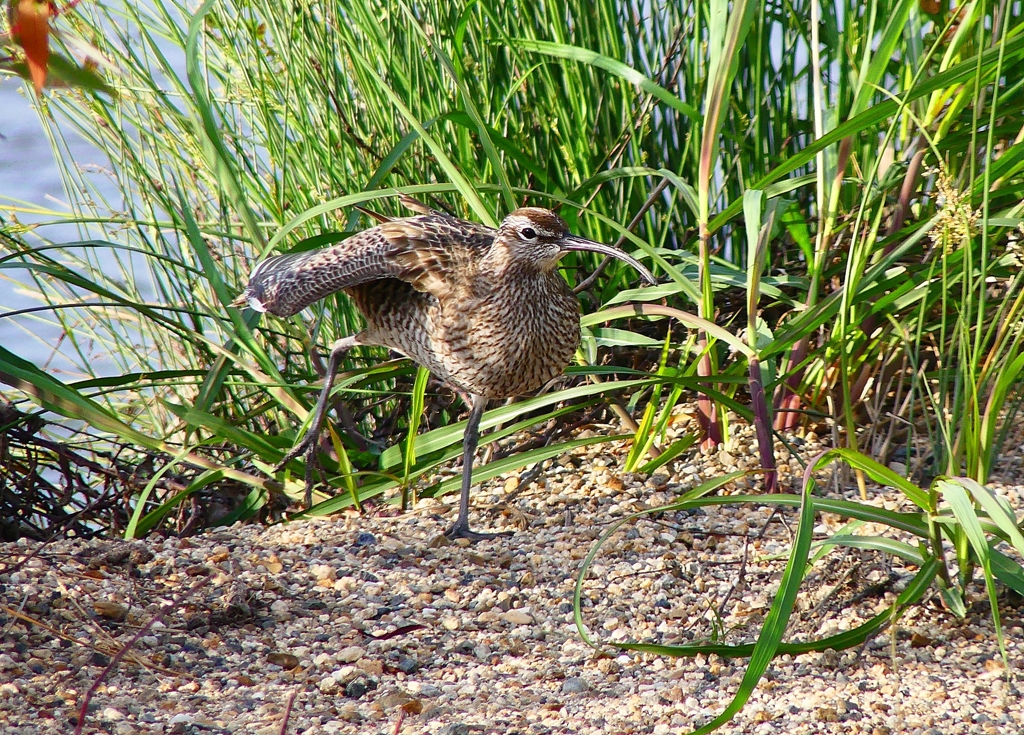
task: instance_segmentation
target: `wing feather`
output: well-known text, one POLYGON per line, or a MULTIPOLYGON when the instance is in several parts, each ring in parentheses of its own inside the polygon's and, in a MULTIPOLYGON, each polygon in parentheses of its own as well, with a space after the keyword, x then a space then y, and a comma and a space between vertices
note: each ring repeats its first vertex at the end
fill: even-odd
POLYGON ((493 240, 494 231, 479 225, 471 225, 442 214, 430 214, 383 223, 357 234, 332 247, 272 257, 259 264, 251 274, 246 288, 235 304, 247 303, 253 309, 286 317, 335 292, 379 279, 392 278, 408 282, 417 290, 443 299, 451 289, 450 270, 466 248, 488 247, 493 240), (458 233, 459 225, 471 227, 458 233))

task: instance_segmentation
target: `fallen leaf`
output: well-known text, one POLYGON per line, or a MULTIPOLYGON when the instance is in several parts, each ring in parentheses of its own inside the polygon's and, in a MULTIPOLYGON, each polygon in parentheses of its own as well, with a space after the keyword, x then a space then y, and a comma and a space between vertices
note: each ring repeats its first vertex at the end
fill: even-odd
POLYGON ((99 615, 106 618, 120 621, 126 618, 129 607, 121 603, 109 601, 98 600, 93 603, 94 611, 99 615))
POLYGON ((268 654, 267 658, 270 663, 280 666, 286 670, 295 668, 299 663, 299 659, 292 654, 281 652, 273 652, 268 654))
POLYGON ((419 715, 423 710, 423 705, 421 701, 417 699, 414 699, 403 704, 401 708, 407 715, 419 715))
POLYGON ((911 648, 921 648, 929 646, 933 643, 933 639, 920 633, 916 632, 912 634, 911 641, 911 648))

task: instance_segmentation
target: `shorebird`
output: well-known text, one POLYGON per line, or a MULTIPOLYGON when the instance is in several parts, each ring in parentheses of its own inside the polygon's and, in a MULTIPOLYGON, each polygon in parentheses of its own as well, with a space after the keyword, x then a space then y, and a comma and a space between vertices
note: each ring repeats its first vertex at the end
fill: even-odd
POLYGON ((656 283, 648 268, 618 248, 571 235, 564 220, 550 210, 531 207, 517 208, 504 219, 497 230, 417 205, 418 216, 383 222, 328 248, 271 257, 257 265, 235 304, 286 318, 333 293, 344 290, 365 318, 365 330, 334 342, 311 427, 277 467, 306 452, 306 501, 310 504, 320 431, 341 357, 355 345, 383 346, 404 354, 456 389, 471 409, 463 441, 463 467, 459 511, 456 521, 444 534, 450 538, 484 539, 499 536, 470 530, 468 513, 473 464, 479 438, 479 424, 488 401, 533 392, 563 372, 580 343, 580 304, 557 269, 560 257, 571 251, 592 251, 619 259, 633 266, 649 284, 656 283))

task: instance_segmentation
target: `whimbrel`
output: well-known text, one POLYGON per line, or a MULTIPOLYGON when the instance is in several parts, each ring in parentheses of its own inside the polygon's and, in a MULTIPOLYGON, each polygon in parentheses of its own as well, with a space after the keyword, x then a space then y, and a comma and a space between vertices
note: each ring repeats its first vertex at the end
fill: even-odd
POLYGON ((473 540, 495 536, 469 530, 468 511, 473 464, 479 438, 479 423, 488 401, 533 392, 563 372, 580 343, 579 303, 557 269, 559 259, 569 251, 593 251, 623 260, 636 268, 648 283, 656 282, 650 272, 634 258, 615 247, 572 236, 562 218, 547 209, 524 207, 509 213, 497 230, 431 210, 414 217, 383 222, 328 248, 276 256, 260 263, 251 274, 247 288, 234 303, 286 318, 328 295, 344 290, 367 320, 365 330, 334 342, 310 429, 278 466, 306 451, 307 504, 311 495, 319 436, 336 372, 343 354, 355 345, 384 346, 404 354, 467 397, 470 413, 463 444, 463 470, 458 518, 445 535, 473 540))

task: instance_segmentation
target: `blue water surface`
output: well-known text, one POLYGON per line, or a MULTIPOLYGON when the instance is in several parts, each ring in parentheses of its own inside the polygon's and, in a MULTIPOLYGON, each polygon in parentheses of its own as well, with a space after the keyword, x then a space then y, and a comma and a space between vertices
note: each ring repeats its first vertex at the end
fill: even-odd
MULTIPOLYGON (((70 212, 70 208, 61 177, 50 143, 35 107, 34 94, 18 79, 0 75, 0 211, 8 221, 14 218, 22 225, 37 224, 51 218, 13 210, 24 206, 12 200, 60 212, 70 212)), ((69 362, 59 356, 64 344, 62 331, 49 313, 43 312, 35 316, 10 314, 41 305, 35 285, 25 272, 17 269, 0 269, 0 344, 25 359, 58 373, 71 369, 69 362)), ((67 125, 64 135, 73 161, 79 165, 103 162, 102 154, 67 125)), ((71 242, 83 237, 77 226, 52 225, 38 228, 39 235, 54 243, 71 242)), ((29 243, 34 244, 39 241, 28 235, 29 243)), ((0 391, 6 392, 6 387, 0 384, 0 391)), ((0 258, 8 254, 0 250, 0 258)))

